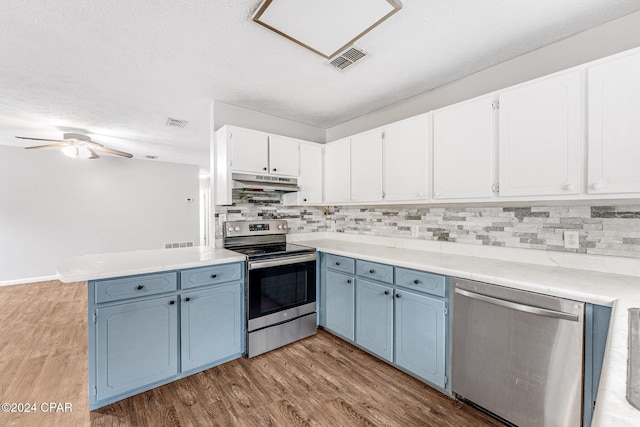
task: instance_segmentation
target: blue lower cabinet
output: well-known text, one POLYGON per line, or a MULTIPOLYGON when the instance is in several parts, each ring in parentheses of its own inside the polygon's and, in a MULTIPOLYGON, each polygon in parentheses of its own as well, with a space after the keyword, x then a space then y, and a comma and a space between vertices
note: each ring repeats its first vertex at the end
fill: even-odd
POLYGON ((354 285, 355 280, 353 276, 338 273, 331 271, 327 271, 326 275, 324 295, 324 326, 331 331, 352 341, 354 340, 354 285))
POLYGON ((178 296, 165 297, 104 307, 96 309, 96 351, 96 400, 102 400, 174 376, 178 373, 178 296))
POLYGON ((404 369, 442 388, 446 386, 446 346, 446 319, 445 310, 446 306, 444 300, 401 290, 396 290, 395 299, 395 363, 404 369))
POLYGON ((181 371, 184 372, 225 359, 229 357, 242 352, 242 283, 233 283, 195 292, 183 293, 181 297, 181 371))
POLYGON ((388 361, 393 363, 393 302, 394 296, 393 288, 362 279, 356 278, 356 312, 355 341, 358 345, 388 361))

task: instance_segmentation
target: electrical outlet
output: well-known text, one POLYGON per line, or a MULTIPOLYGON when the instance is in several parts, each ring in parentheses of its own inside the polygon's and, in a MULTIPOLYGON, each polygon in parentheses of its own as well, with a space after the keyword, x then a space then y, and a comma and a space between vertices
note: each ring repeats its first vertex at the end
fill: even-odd
POLYGON ((579 231, 575 230, 565 230, 564 233, 564 247, 567 248, 573 248, 578 249, 579 247, 579 231))

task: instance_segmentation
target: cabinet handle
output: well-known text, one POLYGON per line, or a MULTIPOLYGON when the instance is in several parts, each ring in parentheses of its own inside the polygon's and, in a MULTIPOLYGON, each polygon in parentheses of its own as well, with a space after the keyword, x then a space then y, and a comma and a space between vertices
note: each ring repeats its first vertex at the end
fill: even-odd
POLYGON ((571 191, 574 190, 575 186, 572 184, 567 184, 562 188, 567 191, 571 191))
POLYGON ((267 168, 265 167, 262 168, 264 169, 262 170, 267 171, 267 168))
POLYGON ((400 298, 401 296, 398 292, 395 296, 396 298, 400 298))
POLYGON ((600 190, 602 188, 602 184, 598 183, 595 183, 591 185, 591 188, 595 190, 600 190))
POLYGON ((188 302, 192 299, 190 297, 186 297, 184 300, 186 302, 188 302))
POLYGON ((335 262, 335 265, 338 266, 340 265, 340 262, 335 262))
POLYGON ((175 303, 174 299, 173 301, 172 299, 169 303, 170 305, 174 305, 175 303))
POLYGON ((375 272, 375 270, 374 269, 370 269, 369 272, 370 274, 374 274, 375 272))
POLYGON ((212 274, 210 277, 213 279, 215 279, 217 276, 217 274, 212 274))
POLYGON ((308 199, 304 198, 303 201, 306 202, 307 200, 308 199))
POLYGON ((351 284, 352 282, 351 278, 350 280, 349 278, 346 282, 348 283, 346 284, 351 284))
POLYGON ((137 290, 139 291, 144 289, 144 285, 139 285, 136 287, 136 291, 137 290))
POLYGON ((274 173, 277 169, 275 168, 273 168, 274 173))
POLYGON ((389 295, 390 292, 387 290, 385 290, 384 293, 384 295, 389 295))
POLYGON ((417 285, 418 284, 421 282, 417 279, 416 279, 412 282, 417 285))

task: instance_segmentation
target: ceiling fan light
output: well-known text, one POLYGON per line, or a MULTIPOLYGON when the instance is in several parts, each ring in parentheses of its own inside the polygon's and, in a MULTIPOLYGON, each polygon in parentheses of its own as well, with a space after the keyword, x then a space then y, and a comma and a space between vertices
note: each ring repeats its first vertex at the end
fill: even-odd
POLYGON ((80 146, 76 147, 77 153, 77 157, 75 158, 84 159, 89 159, 92 155, 88 148, 84 146, 80 146))
POLYGON ((79 156, 78 148, 72 145, 61 148, 62 153, 67 156, 76 160, 79 156))

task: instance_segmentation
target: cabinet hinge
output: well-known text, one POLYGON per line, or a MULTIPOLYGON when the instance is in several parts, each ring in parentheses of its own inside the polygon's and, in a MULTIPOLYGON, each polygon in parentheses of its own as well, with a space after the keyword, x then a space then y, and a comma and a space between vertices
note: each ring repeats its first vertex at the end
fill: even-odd
POLYGON ((93 389, 93 395, 97 397, 97 386, 94 386, 93 389))
POLYGON ((445 374, 444 379, 444 386, 446 387, 448 383, 448 378, 445 374))
POLYGON ((386 134, 383 130, 381 133, 381 137, 384 142, 386 135, 386 134))
POLYGON ((385 192, 382 192, 382 198, 383 200, 386 196, 385 192))
POLYGON ((494 183, 491 188, 493 193, 497 195, 499 194, 499 185, 498 183, 494 183))
POLYGON ((92 318, 93 316, 93 322, 94 324, 97 323, 97 312, 94 311, 92 318))
POLYGON ((448 307, 445 306, 444 309, 444 315, 447 316, 448 314, 448 307))
POLYGON ((499 109, 499 100, 494 100, 496 101, 492 101, 492 108, 495 109, 499 109))

